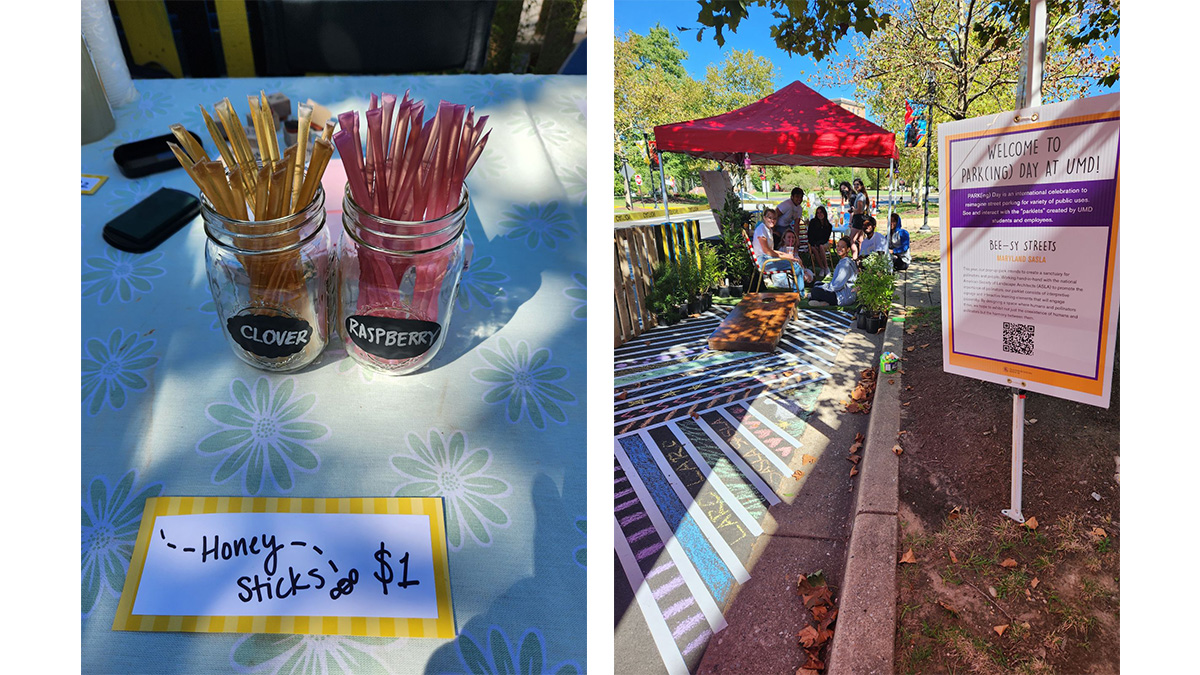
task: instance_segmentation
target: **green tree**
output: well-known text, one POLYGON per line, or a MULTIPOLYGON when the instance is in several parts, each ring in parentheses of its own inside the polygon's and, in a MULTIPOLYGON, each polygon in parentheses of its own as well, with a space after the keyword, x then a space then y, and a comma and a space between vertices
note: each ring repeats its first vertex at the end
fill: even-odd
MULTIPOLYGON (((776 20, 771 29, 771 37, 779 48, 793 55, 808 55, 818 61, 835 51, 836 42, 847 35, 850 29, 869 37, 878 29, 887 26, 889 15, 877 13, 869 0, 697 0, 700 6, 697 21, 702 27, 696 33, 696 41, 701 41, 706 30, 712 28, 718 46, 724 46, 724 29, 736 33, 741 20, 747 17, 751 6, 757 6, 771 11, 776 20)), ((691 29, 680 27, 681 32, 691 29)))
POLYGON ((733 49, 717 64, 710 64, 706 69, 706 77, 703 85, 704 97, 702 101, 704 108, 702 116, 710 116, 730 111, 754 102, 774 92, 779 69, 766 58, 755 56, 752 50, 744 51, 733 49))

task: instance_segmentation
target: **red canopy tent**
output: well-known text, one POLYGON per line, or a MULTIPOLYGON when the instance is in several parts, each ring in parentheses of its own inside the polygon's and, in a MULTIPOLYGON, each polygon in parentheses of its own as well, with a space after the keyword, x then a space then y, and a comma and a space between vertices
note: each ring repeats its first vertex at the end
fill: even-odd
POLYGON ((890 160, 899 160, 894 133, 850 112, 798 81, 758 101, 733 111, 707 118, 656 126, 654 132, 658 150, 741 164, 748 153, 751 164, 888 168, 890 160))

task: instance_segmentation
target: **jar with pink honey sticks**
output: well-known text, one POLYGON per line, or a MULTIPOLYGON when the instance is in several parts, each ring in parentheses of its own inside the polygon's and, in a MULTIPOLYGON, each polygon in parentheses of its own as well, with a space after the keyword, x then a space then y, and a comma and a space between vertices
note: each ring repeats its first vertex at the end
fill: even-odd
POLYGON ((424 121, 424 103, 387 95, 372 98, 366 115, 367 143, 363 149, 357 112, 339 115, 340 130, 333 138, 346 167, 347 183, 343 203, 343 233, 339 242, 339 326, 347 354, 365 368, 391 375, 413 373, 434 359, 446 339, 465 259, 465 221, 470 208, 469 192, 463 180, 481 153, 488 134, 483 133, 486 115, 475 121, 472 108, 442 102, 434 118, 424 121))

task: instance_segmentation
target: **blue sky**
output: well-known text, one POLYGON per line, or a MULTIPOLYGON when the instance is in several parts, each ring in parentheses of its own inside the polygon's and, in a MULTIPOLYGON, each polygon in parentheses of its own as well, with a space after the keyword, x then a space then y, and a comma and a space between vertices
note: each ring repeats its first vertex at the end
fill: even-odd
MULTIPOLYGON (((616 0, 614 7, 615 32, 619 36, 630 30, 644 35, 658 22, 679 36, 680 46, 689 56, 682 64, 694 79, 703 79, 707 65, 721 62, 725 49, 752 50, 756 56, 768 58, 778 68, 777 89, 796 80, 806 83, 828 98, 854 98, 854 86, 848 82, 836 87, 817 87, 808 78, 821 69, 827 69, 852 51, 852 37, 846 37, 837 44, 837 53, 829 55, 819 63, 808 57, 791 56, 775 46, 769 31, 773 18, 768 8, 751 7, 747 18, 742 20, 737 33, 725 32, 725 46, 718 48, 711 29, 706 31, 702 42, 696 42, 696 31, 680 32, 679 27, 700 28, 696 20, 698 5, 695 0, 616 0)), ((1097 91, 1096 94, 1120 91, 1120 82, 1110 90, 1097 91)), ((1114 46, 1119 49, 1119 37, 1114 46)))

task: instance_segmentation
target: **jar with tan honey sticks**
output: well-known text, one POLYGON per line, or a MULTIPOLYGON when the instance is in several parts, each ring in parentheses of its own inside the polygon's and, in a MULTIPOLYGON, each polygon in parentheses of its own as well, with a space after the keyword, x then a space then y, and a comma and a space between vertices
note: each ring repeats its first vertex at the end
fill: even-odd
POLYGON ((318 189, 315 197, 306 207, 293 214, 266 221, 239 220, 222 215, 204 198, 201 210, 207 236, 206 265, 210 288, 224 334, 235 355, 246 363, 264 370, 280 372, 296 370, 313 362, 328 343, 333 312, 331 289, 336 287, 336 259, 325 226, 326 213, 323 189, 318 189))

